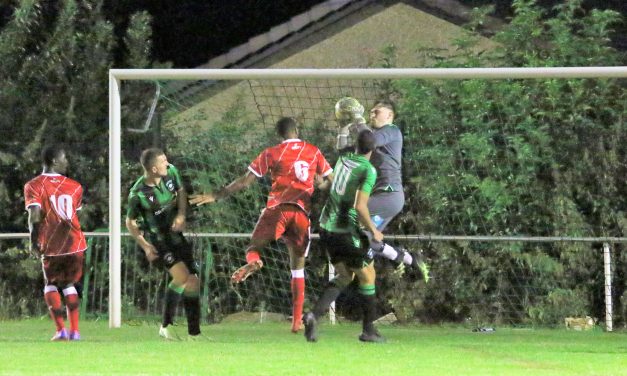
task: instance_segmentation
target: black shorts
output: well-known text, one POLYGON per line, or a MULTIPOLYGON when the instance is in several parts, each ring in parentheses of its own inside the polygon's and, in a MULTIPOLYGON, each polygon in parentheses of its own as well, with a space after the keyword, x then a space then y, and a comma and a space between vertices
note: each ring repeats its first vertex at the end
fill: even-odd
POLYGON ((332 264, 342 263, 352 269, 361 269, 370 264, 373 260, 373 252, 369 250, 367 239, 362 239, 361 243, 364 247, 355 247, 354 235, 349 233, 333 233, 320 229, 320 238, 322 249, 325 250, 332 264))
POLYGON ((198 266, 193 256, 193 249, 191 244, 185 238, 181 232, 171 232, 158 239, 151 239, 149 240, 157 250, 159 257, 153 262, 157 266, 162 267, 168 270, 174 265, 182 261, 186 266, 191 274, 198 274, 198 266))

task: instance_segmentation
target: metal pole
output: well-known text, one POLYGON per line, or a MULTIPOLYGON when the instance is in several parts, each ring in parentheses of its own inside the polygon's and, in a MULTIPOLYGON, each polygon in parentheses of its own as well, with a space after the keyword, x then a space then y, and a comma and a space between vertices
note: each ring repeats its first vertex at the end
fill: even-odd
MULTIPOLYGON (((331 324, 335 325, 336 323, 336 319, 335 310, 336 306, 335 305, 335 301, 334 301, 330 304, 329 309, 329 317, 331 324)), ((329 281, 332 281, 335 277, 335 270, 333 264, 329 262, 328 267, 329 265, 329 281)))
POLYGON ((121 174, 120 170, 121 160, 121 117, 120 82, 110 70, 109 79, 109 172, 109 230, 111 235, 109 243, 109 328, 119 328, 121 325, 121 174))
POLYGON ((609 243, 604 243, 603 246, 604 262, 605 298, 606 314, 605 318, 606 326, 606 332, 613 332, 612 307, 612 303, 611 286, 612 282, 611 265, 611 256, 609 243))
POLYGON ((364 69, 352 68, 344 69, 113 69, 109 70, 119 79, 126 80, 200 80, 204 79, 225 80, 268 79, 401 79, 405 78, 422 79, 519 79, 528 78, 532 79, 551 78, 594 78, 627 77, 627 66, 603 66, 601 67, 510 67, 488 68, 374 68, 364 69))

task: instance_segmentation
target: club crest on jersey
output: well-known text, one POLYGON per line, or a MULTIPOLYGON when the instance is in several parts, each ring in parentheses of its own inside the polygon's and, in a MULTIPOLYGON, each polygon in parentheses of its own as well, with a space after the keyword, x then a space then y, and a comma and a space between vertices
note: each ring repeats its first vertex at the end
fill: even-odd
POLYGON ((296 177, 302 182, 306 182, 308 180, 309 174, 309 163, 308 163, 304 161, 296 161, 294 164, 294 169, 296 177))
POLYGON ((166 186, 169 191, 173 191, 174 189, 174 184, 172 180, 168 180, 166 183, 166 186))
POLYGON ((366 256, 368 260, 369 259, 370 260, 374 258, 374 250, 371 248, 369 248, 369 249, 366 256))
POLYGON ((152 195, 151 194, 148 198, 149 201, 154 203, 154 196, 152 195))

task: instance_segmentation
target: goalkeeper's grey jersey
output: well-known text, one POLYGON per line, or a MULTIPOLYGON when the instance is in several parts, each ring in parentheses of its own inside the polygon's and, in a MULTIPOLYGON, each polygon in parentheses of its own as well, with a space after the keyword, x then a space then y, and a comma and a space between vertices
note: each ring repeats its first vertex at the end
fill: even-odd
POLYGON ((401 165, 403 138, 400 130, 395 124, 389 124, 377 129, 373 129, 377 147, 371 158, 371 162, 377 170, 377 178, 373 192, 380 191, 394 191, 403 192, 401 165))

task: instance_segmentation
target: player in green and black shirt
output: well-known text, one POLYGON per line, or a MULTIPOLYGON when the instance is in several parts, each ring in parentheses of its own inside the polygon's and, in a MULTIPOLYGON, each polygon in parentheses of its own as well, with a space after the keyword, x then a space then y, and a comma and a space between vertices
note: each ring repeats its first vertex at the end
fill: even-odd
POLYGON ((320 222, 320 236, 322 248, 326 251, 336 271, 336 278, 331 281, 314 307, 313 311, 306 314, 304 318, 306 339, 311 342, 317 341, 317 321, 346 286, 357 276, 359 283, 359 291, 363 301, 364 316, 363 321, 363 333, 358 337, 363 342, 384 342, 383 338, 374 327, 373 322, 375 318, 375 281, 376 275, 373 263, 373 254, 369 252, 368 239, 362 232, 362 228, 371 232, 377 241, 383 241, 383 236, 371 219, 368 209, 368 200, 377 176, 376 170, 369 161, 372 152, 375 148, 375 141, 373 133, 367 130, 359 133, 356 145, 356 153, 342 154, 335 167, 329 197, 322 211, 320 222))
POLYGON ((200 325, 199 282, 197 266, 194 260, 191 245, 183 236, 187 206, 187 196, 178 171, 173 165, 169 164, 163 151, 156 148, 143 150, 140 161, 145 173, 134 184, 129 193, 126 225, 130 233, 145 253, 148 260, 167 269, 172 279, 168 286, 163 320, 159 334, 167 339, 174 339, 173 335, 168 330, 168 326, 172 324, 177 304, 182 296, 188 324, 188 332, 190 336, 200 335, 200 325))

